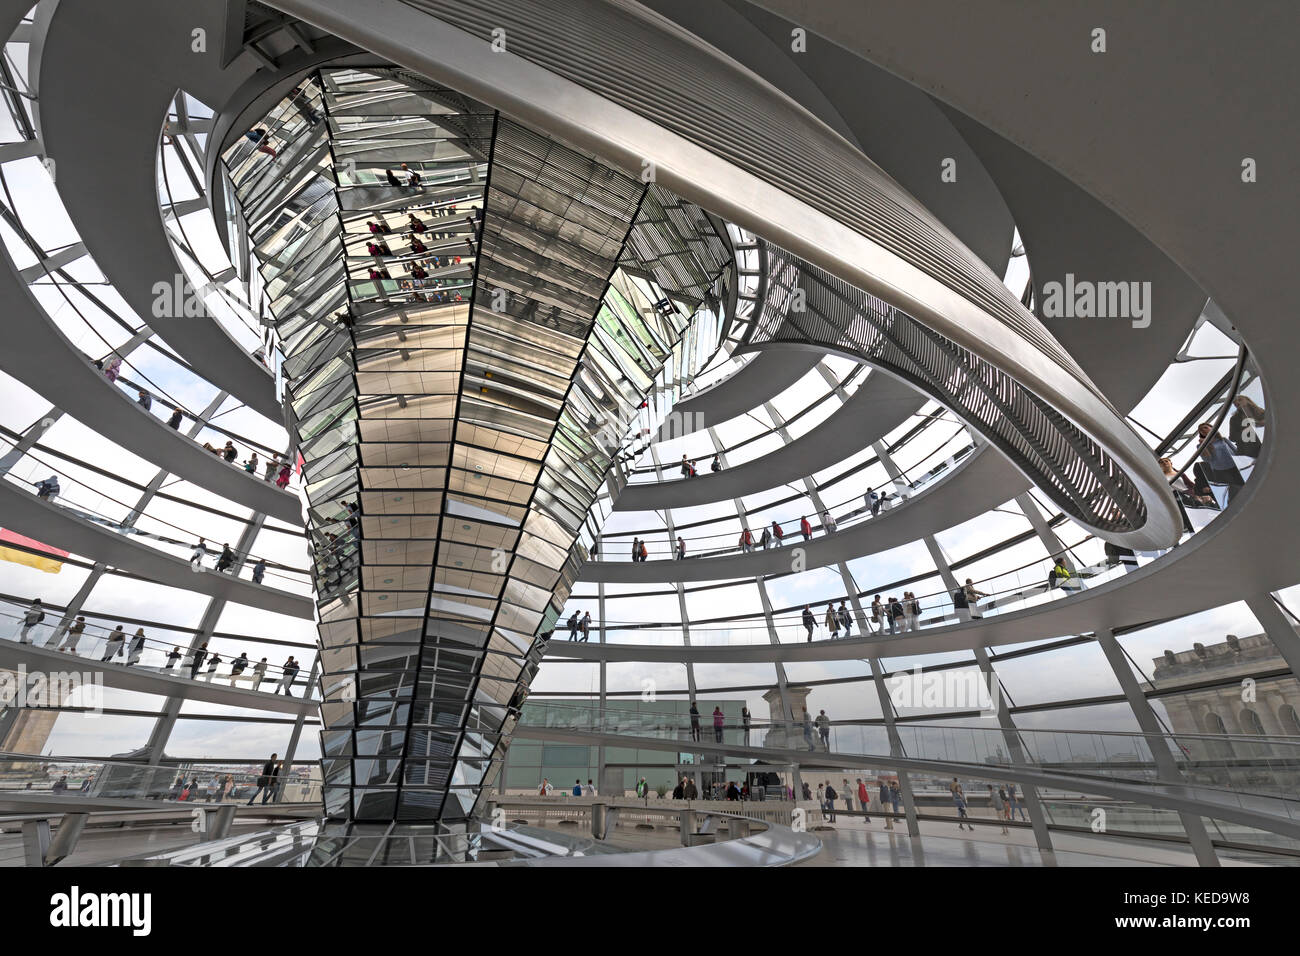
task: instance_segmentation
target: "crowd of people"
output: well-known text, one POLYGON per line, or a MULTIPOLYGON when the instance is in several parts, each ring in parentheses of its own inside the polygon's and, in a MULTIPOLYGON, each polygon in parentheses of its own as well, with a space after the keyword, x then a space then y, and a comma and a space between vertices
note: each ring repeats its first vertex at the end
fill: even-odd
MULTIPOLYGON (((779 519, 773 519, 769 524, 765 524, 757 535, 748 527, 742 528, 735 549, 742 554, 752 553, 756 549, 766 550, 784 547, 788 534, 779 519)), ((817 525, 812 524, 808 515, 801 515, 798 524, 799 541, 810 542, 819 528, 825 535, 832 535, 838 532, 838 521, 829 510, 824 510, 817 525)), ((891 497, 888 492, 878 493, 870 488, 864 496, 864 505, 860 510, 853 512, 852 516, 868 513, 877 517, 882 509, 891 506, 897 496, 891 497)), ((635 535, 630 546, 630 561, 635 562, 645 562, 648 558, 647 541, 635 535)), ((687 556, 687 543, 681 535, 677 535, 670 548, 673 560, 684 560, 687 556)), ((691 478, 695 475, 695 463, 687 460, 684 455, 681 466, 684 475, 691 478)), ((715 455, 712 471, 721 471, 720 462, 715 455)))
MULTIPOLYGON (((208 642, 203 642, 195 649, 149 639, 142 626, 129 636, 119 622, 106 635, 100 663, 120 663, 127 667, 137 666, 150 643, 160 652, 166 650, 165 663, 155 669, 160 673, 182 673, 188 667, 190 679, 211 681, 221 676, 218 672, 223 660, 217 652, 208 650, 208 642)), ((252 690, 259 691, 267 680, 268 661, 266 657, 254 663, 244 651, 229 661, 230 669, 227 676, 232 687, 246 681, 252 690)), ((32 632, 46 620, 46 605, 37 597, 21 616, 18 634, 18 643, 34 644, 32 632)), ((78 615, 66 628, 58 645, 46 644, 61 652, 80 655, 79 646, 86 633, 87 624, 85 615, 78 615)), ((291 654, 280 669, 281 676, 271 692, 295 696, 290 691, 302 666, 291 654)))
MULTIPOLYGON (((239 462, 240 453, 231 440, 227 440, 223 447, 206 441, 202 445, 207 452, 255 476, 259 469, 259 457, 256 451, 250 450, 248 459, 239 462)), ((279 454, 267 458, 261 466, 263 470, 262 481, 274 484, 282 490, 289 485, 291 478, 291 467, 279 454)), ((122 358, 115 355, 106 363, 103 359, 94 361, 95 367, 101 371, 110 382, 116 382, 121 372, 122 358)), ((186 415, 179 406, 172 406, 172 411, 165 425, 178 432, 186 415)), ((137 388, 137 403, 147 412, 152 410, 153 398, 144 388, 137 388)), ((53 483, 57 495, 57 477, 53 483)), ((41 497, 52 497, 52 495, 41 495, 41 497)))

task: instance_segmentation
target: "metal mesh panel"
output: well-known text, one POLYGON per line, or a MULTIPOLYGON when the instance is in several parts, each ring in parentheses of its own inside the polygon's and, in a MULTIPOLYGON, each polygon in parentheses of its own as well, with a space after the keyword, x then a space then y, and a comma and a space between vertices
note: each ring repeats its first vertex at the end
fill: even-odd
POLYGON ((1128 532, 1146 523, 1146 507, 1132 481, 1098 443, 1007 374, 877 298, 768 243, 762 243, 769 267, 767 296, 761 315, 751 326, 745 345, 753 347, 774 342, 805 342, 823 345, 855 356, 906 379, 949 408, 1005 453, 1070 516, 1105 531, 1128 532))

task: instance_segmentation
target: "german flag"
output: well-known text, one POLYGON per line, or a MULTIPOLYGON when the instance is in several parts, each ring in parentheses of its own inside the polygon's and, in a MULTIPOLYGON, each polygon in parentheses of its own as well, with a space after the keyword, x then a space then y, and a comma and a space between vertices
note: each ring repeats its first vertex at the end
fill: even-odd
POLYGON ((54 548, 6 529, 0 528, 0 559, 37 569, 46 573, 56 574, 61 571, 63 564, 60 559, 68 557, 69 552, 54 548), (17 547, 4 547, 5 542, 17 547))

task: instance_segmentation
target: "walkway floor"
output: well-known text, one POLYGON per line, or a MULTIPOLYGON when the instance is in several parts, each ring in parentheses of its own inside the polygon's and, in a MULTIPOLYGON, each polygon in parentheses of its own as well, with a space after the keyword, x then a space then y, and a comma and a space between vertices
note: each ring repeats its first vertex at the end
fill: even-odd
MULTIPOLYGON (((994 827, 978 827, 974 832, 956 829, 955 824, 921 821, 921 840, 910 839, 901 821, 892 832, 884 828, 883 820, 875 819, 870 825, 840 817, 833 829, 815 831, 825 846, 821 854, 800 866, 872 866, 876 867, 965 866, 1083 867, 1088 866, 1197 866, 1191 850, 1148 841, 1052 832, 1055 853, 1047 854, 1037 850, 1031 830, 1014 829, 1004 836, 994 827)), ((1223 866, 1252 866, 1265 864, 1230 858, 1225 852, 1219 852, 1223 866)), ((1289 857, 1269 857, 1270 863, 1285 863, 1289 857)))

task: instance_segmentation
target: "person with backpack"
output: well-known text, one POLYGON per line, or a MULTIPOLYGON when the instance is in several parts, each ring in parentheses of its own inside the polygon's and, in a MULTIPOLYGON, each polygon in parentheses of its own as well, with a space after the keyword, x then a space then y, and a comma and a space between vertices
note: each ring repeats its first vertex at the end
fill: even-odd
POLYGON ((996 817, 1002 824, 1002 834, 1010 834, 1006 824, 1006 796, 1004 791, 990 784, 988 786, 991 809, 992 808, 996 817))
POLYGON ((831 723, 824 709, 821 709, 815 722, 822 741, 823 748, 829 752, 830 748, 829 739, 831 723))
POLYGON ((970 621, 970 615, 969 604, 965 588, 959 587, 951 595, 954 606, 954 610, 958 621, 964 623, 970 621))
POLYGON ((579 629, 579 613, 575 610, 567 622, 569 633, 569 641, 576 641, 579 629))
POLYGON ((838 794, 829 781, 825 782, 825 789, 824 793, 825 799, 825 809, 828 814, 828 821, 832 823, 836 821, 836 813, 835 802, 838 798, 838 794))
POLYGON ((40 598, 34 600, 23 616, 19 642, 25 644, 34 643, 30 636, 30 631, 45 620, 45 610, 40 598))

